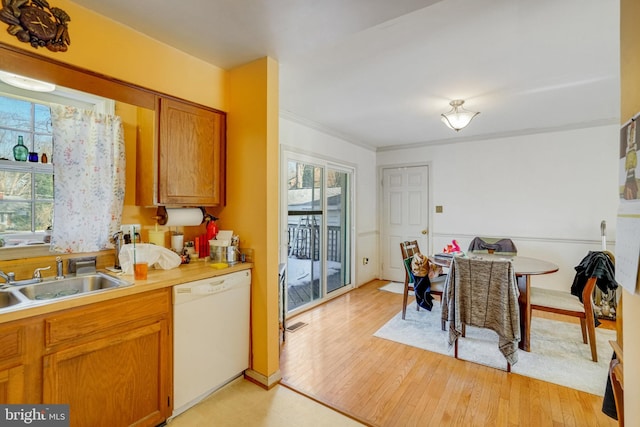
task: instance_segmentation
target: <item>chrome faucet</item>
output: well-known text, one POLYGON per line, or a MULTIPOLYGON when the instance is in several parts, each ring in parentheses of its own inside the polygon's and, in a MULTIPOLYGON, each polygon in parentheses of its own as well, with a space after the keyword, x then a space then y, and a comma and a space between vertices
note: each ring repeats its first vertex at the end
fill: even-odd
POLYGON ((0 271, 0 277, 4 279, 7 284, 14 280, 15 276, 14 273, 10 272, 11 273, 6 274, 2 271, 0 271))
POLYGON ((38 283, 42 282, 42 277, 40 271, 50 269, 50 266, 42 268, 36 268, 31 279, 19 280, 15 280, 15 272, 9 272, 5 274, 4 272, 0 271, 0 277, 4 279, 7 285, 11 285, 16 286, 38 283))
POLYGON ((57 280, 64 279, 63 268, 63 262, 61 257, 59 256, 57 257, 56 258, 56 269, 57 271, 55 279, 57 280))
POLYGON ((40 282, 42 281, 42 277, 40 271, 45 270, 49 270, 50 268, 50 266, 46 266, 48 267, 40 268, 36 268, 32 276, 32 279, 37 279, 39 283, 40 282))

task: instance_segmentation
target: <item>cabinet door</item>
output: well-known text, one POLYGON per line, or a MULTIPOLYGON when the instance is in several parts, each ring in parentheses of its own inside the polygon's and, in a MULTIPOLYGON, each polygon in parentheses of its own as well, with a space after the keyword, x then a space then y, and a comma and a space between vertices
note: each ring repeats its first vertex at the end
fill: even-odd
POLYGON ((158 204, 177 204, 191 206, 218 206, 224 204, 225 122, 225 114, 174 100, 161 98, 159 102, 159 129, 158 150, 159 160, 158 183, 158 204))
POLYGON ((27 336, 31 335, 37 337, 41 336, 42 330, 37 322, 28 322, 19 321, 0 325, 0 404, 38 403, 40 399, 39 384, 39 359, 42 353, 37 346, 42 342, 37 338, 34 343, 29 343, 27 336))
POLYGON ((18 366, 15 366, 8 369, 0 370, 0 404, 17 404, 25 402, 24 368, 23 364, 18 366))
POLYGON ((44 377, 43 392, 43 403, 70 403, 71 426, 126 426, 134 424, 141 426, 155 426, 163 422, 171 414, 170 391, 170 374, 169 357, 164 349, 169 345, 167 320, 163 319, 151 324, 58 351, 44 357, 43 364, 44 377))

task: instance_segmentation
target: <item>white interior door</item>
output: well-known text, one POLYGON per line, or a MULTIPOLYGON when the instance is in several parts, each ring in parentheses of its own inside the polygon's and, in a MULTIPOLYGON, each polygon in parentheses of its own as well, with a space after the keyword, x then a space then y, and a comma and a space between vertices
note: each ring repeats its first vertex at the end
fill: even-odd
POLYGON ((408 240, 417 240, 422 252, 427 253, 429 248, 428 231, 429 210, 428 193, 428 166, 416 166, 414 167, 390 168, 383 169, 381 243, 382 265, 382 278, 386 280, 399 281, 404 281, 404 269, 400 249, 400 242, 408 240))

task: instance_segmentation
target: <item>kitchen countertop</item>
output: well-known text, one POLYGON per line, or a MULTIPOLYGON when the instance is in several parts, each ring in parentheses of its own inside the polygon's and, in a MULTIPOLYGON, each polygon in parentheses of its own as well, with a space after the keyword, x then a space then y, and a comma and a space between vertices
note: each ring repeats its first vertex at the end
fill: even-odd
POLYGON ((18 308, 0 309, 0 324, 77 307, 118 298, 198 280, 210 278, 253 268, 253 263, 241 263, 222 269, 213 268, 210 261, 195 261, 188 264, 184 264, 177 268, 168 270, 149 269, 147 281, 135 281, 132 275, 119 274, 104 270, 100 271, 133 283, 134 285, 74 296, 44 303, 38 303, 18 308))

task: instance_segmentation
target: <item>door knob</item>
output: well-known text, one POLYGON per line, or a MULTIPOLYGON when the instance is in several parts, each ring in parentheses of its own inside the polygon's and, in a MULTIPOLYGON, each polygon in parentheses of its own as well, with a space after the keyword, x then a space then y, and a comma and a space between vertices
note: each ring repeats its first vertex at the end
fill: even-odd
POLYGON ((427 229, 423 229, 421 232, 421 234, 425 235, 428 234, 428 230, 427 229))

